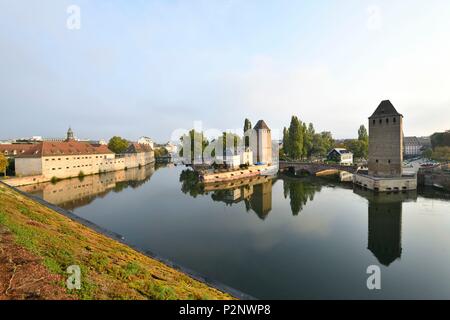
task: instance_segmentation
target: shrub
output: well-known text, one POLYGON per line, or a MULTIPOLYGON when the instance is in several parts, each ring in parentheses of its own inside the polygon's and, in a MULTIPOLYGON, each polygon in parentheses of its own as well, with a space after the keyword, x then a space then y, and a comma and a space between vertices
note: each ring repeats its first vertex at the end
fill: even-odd
POLYGON ((54 184, 55 184, 61 180, 55 176, 54 175, 51 179, 51 183, 54 184))

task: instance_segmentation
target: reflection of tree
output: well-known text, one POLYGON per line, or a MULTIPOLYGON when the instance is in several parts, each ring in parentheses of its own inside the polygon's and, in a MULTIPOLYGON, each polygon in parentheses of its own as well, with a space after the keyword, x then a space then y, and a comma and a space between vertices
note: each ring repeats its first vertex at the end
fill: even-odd
POLYGON ((315 193, 321 191, 321 186, 302 180, 284 180, 283 190, 285 198, 289 195, 290 199, 290 203, 292 214, 295 216, 299 214, 308 201, 313 201, 315 193))
POLYGON ((179 179, 182 184, 182 185, 181 189, 183 193, 188 194, 193 197, 195 198, 199 195, 203 194, 204 192, 203 188, 203 184, 200 183, 199 178, 199 174, 196 172, 192 170, 186 169, 181 172, 180 177, 179 179))

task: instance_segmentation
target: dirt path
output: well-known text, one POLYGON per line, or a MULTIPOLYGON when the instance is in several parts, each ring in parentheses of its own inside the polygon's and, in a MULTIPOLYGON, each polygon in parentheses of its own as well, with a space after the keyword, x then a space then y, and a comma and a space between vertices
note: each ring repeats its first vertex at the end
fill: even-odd
POLYGON ((62 276, 51 274, 41 263, 41 259, 35 256, 25 249, 15 244, 13 240, 12 235, 7 229, 0 225, 0 300, 34 299, 63 300, 77 298, 66 293, 64 288, 57 284, 65 281, 62 276))

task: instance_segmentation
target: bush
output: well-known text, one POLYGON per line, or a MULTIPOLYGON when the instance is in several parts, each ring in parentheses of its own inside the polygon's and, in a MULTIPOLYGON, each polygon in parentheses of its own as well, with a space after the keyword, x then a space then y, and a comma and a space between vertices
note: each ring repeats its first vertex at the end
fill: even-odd
POLYGON ((82 181, 84 179, 85 175, 83 171, 81 170, 78 175, 79 180, 82 181))
POLYGON ((54 175, 51 179, 51 183, 54 184, 55 184, 61 180, 55 176, 54 175))

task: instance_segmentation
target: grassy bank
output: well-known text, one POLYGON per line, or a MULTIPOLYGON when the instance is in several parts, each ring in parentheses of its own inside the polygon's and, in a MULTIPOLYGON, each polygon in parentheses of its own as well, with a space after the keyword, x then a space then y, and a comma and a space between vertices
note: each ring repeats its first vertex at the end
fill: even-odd
MULTIPOLYGON (((47 272, 50 276, 43 276, 37 279, 52 281, 44 285, 52 285, 61 290, 70 298, 81 299, 231 299, 232 297, 213 288, 138 252, 127 246, 94 231, 0 184, 0 229, 0 254, 4 255, 2 259, 4 270, 11 271, 8 290, 13 291, 12 284, 19 280, 15 276, 16 269, 25 265, 24 261, 31 260, 47 272), (82 272, 82 290, 65 290, 66 268, 71 265, 79 265, 82 272), (13 263, 12 258, 7 256, 8 248, 6 243, 8 238, 27 255, 35 258, 22 258, 22 263, 13 263)), ((10 251, 17 255, 18 250, 10 251)))

